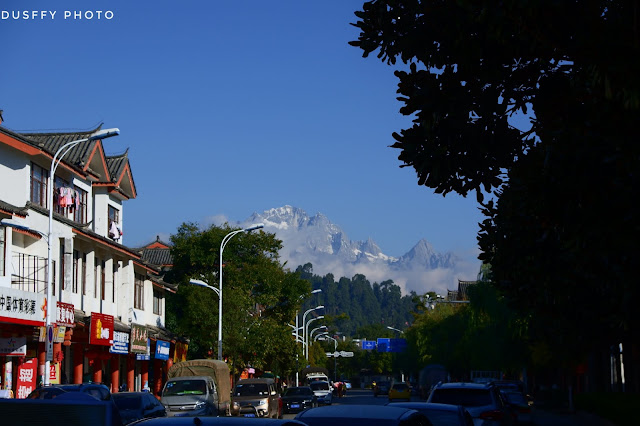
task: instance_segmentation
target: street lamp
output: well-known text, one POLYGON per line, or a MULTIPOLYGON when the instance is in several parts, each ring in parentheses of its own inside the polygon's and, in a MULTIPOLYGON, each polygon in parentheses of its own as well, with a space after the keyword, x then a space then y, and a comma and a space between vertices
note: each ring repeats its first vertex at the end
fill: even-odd
POLYGON ((387 326, 388 329, 398 332, 401 334, 405 333, 403 331, 393 327, 389 326, 387 326))
POLYGON ((214 291, 219 298, 220 295, 219 290, 216 288, 211 286, 207 283, 201 280, 195 279, 190 279, 189 283, 197 286, 204 287, 210 289, 214 291))
MULTIPOLYGON (((68 142, 62 145, 56 152, 53 157, 50 170, 50 184, 47 189, 48 189, 47 205, 49 209, 47 243, 48 247, 47 264, 46 310, 45 315, 45 328, 48 340, 49 329, 51 325, 51 313, 56 307, 51 308, 52 288, 52 239, 53 217, 53 194, 55 183, 55 171, 65 155, 73 148, 79 144, 100 139, 100 140, 119 135, 120 131, 117 127, 109 129, 98 130, 86 138, 68 142)), ((52 355, 49 351, 49 346, 45 344, 45 362, 44 385, 47 386, 51 383, 49 377, 50 362, 52 359, 52 355)))
MULTIPOLYGON (((295 331, 295 337, 296 343, 300 342, 300 338, 299 333, 300 327, 298 323, 298 319, 299 311, 296 311, 295 318, 296 318, 295 331)), ((299 357, 297 349, 296 352, 296 387, 299 382, 299 366, 298 359, 299 357)), ((322 289, 315 289, 310 292, 310 294, 316 294, 322 292, 322 289)), ((303 345, 303 350, 304 352, 305 345, 304 338, 301 342, 303 345)), ((299 300, 303 298, 305 295, 300 295, 299 300)), ((303 319, 304 321, 304 316, 303 319)))
POLYGON ((308 328, 310 323, 316 320, 325 318, 324 317, 324 315, 321 315, 310 319, 306 324, 305 328, 305 332, 306 352, 306 358, 308 361, 309 357, 309 335, 308 328))
MULTIPOLYGON (((314 308, 308 309, 305 312, 302 316, 302 340, 306 345, 307 339, 307 335, 305 331, 305 319, 307 318, 307 314, 312 311, 315 311, 319 309, 324 309, 324 305, 319 305, 314 308)), ((306 352, 305 354, 305 359, 306 357, 306 352)))
POLYGON ((223 299, 223 291, 222 287, 223 279, 223 252, 226 245, 231 238, 241 232, 248 232, 265 227, 263 223, 258 223, 247 228, 234 231, 227 234, 223 239, 220 246, 219 261, 219 266, 220 270, 219 275, 219 287, 218 291, 219 299, 219 313, 218 336, 218 360, 222 360, 222 311, 223 307, 222 303, 223 299))

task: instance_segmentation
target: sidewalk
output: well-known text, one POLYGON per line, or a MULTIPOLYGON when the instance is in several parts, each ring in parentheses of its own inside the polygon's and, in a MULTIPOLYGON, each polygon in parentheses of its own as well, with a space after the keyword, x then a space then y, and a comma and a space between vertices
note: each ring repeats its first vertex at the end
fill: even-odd
POLYGON ((590 413, 582 411, 571 412, 564 410, 557 410, 537 409, 532 412, 533 424, 537 426, 615 426, 615 424, 590 413))

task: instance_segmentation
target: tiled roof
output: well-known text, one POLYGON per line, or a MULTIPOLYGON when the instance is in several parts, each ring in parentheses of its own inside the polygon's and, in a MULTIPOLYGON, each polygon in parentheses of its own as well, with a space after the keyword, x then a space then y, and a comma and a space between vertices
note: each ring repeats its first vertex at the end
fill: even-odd
MULTIPOLYGON (((18 133, 25 139, 53 156, 61 146, 69 142, 82 139, 87 138, 92 134, 101 129, 102 124, 95 129, 89 131, 65 133, 18 133)), ((85 165, 94 149, 95 145, 98 141, 92 141, 89 143, 81 143, 71 149, 64 157, 63 161, 67 164, 81 169, 85 165)))
POLYGON ((26 214, 25 212, 26 208, 24 207, 18 207, 0 200, 0 211, 2 211, 11 214, 15 214, 21 216, 25 216, 26 214))
POLYGON ((153 265, 160 266, 167 266, 173 264, 171 253, 171 249, 167 248, 155 248, 151 249, 145 248, 141 250, 141 258, 143 261, 153 265))
POLYGON ((468 300, 469 297, 468 292, 469 287, 473 285, 477 284, 477 281, 465 281, 459 280, 458 283, 458 296, 459 300, 468 300))

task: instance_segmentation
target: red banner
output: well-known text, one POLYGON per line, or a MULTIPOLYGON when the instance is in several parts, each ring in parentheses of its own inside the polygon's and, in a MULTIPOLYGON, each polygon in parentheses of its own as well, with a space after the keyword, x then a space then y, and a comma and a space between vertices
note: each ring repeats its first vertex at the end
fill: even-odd
POLYGON ((90 344, 98 345, 111 346, 113 342, 113 338, 114 316, 91 312, 91 321, 89 341, 90 344))
POLYGON ((16 394, 16 399, 24 399, 36 388, 37 368, 37 359, 33 358, 19 366, 18 367, 16 394))
POLYGON ((57 302, 56 319, 56 323, 58 326, 73 327, 75 326, 75 316, 74 305, 69 303, 57 302))

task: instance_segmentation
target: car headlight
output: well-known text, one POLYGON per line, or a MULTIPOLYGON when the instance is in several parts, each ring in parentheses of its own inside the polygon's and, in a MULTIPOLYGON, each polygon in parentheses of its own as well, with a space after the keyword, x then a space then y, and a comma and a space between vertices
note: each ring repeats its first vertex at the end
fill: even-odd
POLYGON ((268 399, 263 399, 258 401, 258 405, 263 406, 261 405, 266 405, 268 401, 266 400, 268 399))
POLYGON ((236 410, 240 408, 240 404, 239 406, 238 402, 233 402, 233 409, 236 410))
POLYGON ((195 404, 194 409, 200 409, 205 407, 206 406, 206 402, 204 401, 200 401, 195 404))

